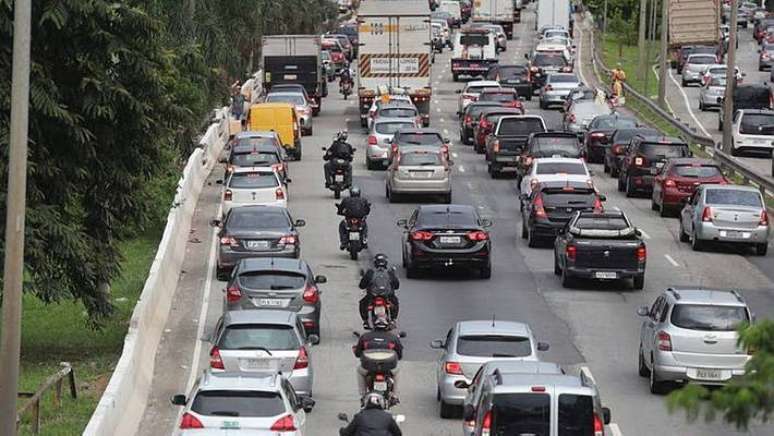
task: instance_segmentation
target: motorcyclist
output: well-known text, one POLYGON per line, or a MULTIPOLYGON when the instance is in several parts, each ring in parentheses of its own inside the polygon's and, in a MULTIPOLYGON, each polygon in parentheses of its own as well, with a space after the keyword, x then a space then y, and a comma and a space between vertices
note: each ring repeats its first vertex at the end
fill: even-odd
POLYGON ((345 83, 353 84, 353 79, 354 71, 350 68, 352 67, 346 66, 348 67, 343 68, 340 73, 340 85, 343 85, 345 83))
MULTIPOLYGON (((351 163, 352 157, 355 149, 347 142, 348 134, 346 130, 338 132, 331 146, 327 149, 323 158, 326 162, 324 168, 325 172, 326 188, 330 188, 333 185, 334 159, 343 159, 351 163)), ((347 185, 351 185, 351 170, 345 175, 347 185)))
POLYGON ((338 210, 337 214, 345 217, 339 225, 340 249, 344 250, 349 242, 348 237, 347 219, 352 218, 357 218, 362 220, 362 225, 361 234, 363 242, 363 248, 367 248, 367 243, 368 231, 366 219, 370 211, 370 202, 365 198, 361 196, 360 188, 354 186, 349 189, 349 196, 341 201, 337 206, 338 210))
MULTIPOLYGON (((363 351, 367 349, 391 349, 395 351, 399 360, 402 360, 403 347, 399 337, 387 330, 389 327, 388 321, 383 318, 378 318, 374 323, 374 330, 362 334, 353 350, 355 356, 361 358, 363 351)), ((357 370, 357 379, 360 395, 365 394, 367 386, 366 381, 368 374, 367 370, 358 365, 357 370)), ((393 385, 392 396, 389 400, 392 404, 397 404, 398 400, 397 394, 398 390, 398 376, 399 368, 391 370, 393 385)))
POLYGON ((391 315, 393 319, 397 319, 399 310, 399 302, 395 291, 399 289, 400 283, 395 267, 389 265, 389 261, 386 255, 380 253, 374 256, 373 265, 362 277, 359 284, 359 288, 367 291, 361 299, 359 303, 359 312, 365 329, 369 327, 368 322, 368 307, 372 302, 374 295, 370 292, 374 286, 389 287, 392 292, 389 293, 388 299, 392 306, 391 311, 391 315))
POLYGON ((348 425, 339 431, 340 436, 402 436, 402 432, 390 413, 383 410, 385 408, 384 399, 377 393, 370 392, 364 395, 362 399, 363 410, 356 414, 348 425))

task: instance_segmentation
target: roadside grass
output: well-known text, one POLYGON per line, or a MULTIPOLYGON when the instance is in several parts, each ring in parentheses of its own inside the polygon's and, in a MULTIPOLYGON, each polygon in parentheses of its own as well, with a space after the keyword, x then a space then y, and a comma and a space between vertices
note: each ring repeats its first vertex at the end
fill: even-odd
POLYGON ((626 74, 626 82, 632 87, 640 93, 649 96, 653 96, 658 94, 658 81, 651 68, 657 61, 659 50, 659 41, 647 41, 645 47, 631 46, 623 44, 619 48, 619 37, 613 34, 608 33, 602 42, 602 50, 601 55, 603 61, 607 67, 613 69, 619 61, 626 74), (646 50, 646 56, 648 47, 650 48, 650 56, 646 58, 647 69, 646 70, 647 80, 639 71, 639 54, 641 50, 646 50), (647 82, 647 89, 645 86, 647 82))
MULTIPOLYGON (((47 435, 72 435, 82 433, 109 379, 121 351, 128 326, 129 319, 140 294, 162 233, 162 228, 151 230, 122 244, 121 251, 123 255, 122 274, 110 285, 116 311, 101 330, 96 331, 87 327, 85 310, 81 304, 67 301, 47 305, 31 295, 25 295, 23 300, 21 377, 19 386, 21 392, 34 392, 40 383, 60 369, 59 362, 71 362, 75 374, 78 398, 74 401, 69 395, 68 385, 64 383, 61 408, 55 408, 53 402, 53 389, 48 391, 41 403, 41 433, 47 435)), ((31 434, 31 414, 27 413, 22 419, 20 434, 31 434)), ((18 402, 19 408, 27 400, 21 397, 18 402)))

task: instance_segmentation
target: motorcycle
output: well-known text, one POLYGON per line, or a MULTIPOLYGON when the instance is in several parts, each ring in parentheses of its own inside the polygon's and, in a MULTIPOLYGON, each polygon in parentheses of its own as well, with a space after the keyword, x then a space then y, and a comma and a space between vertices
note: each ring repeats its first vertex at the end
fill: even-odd
POLYGON ((348 235, 347 242, 345 249, 349 252, 351 260, 357 260, 360 251, 362 251, 364 247, 363 229, 365 224, 365 219, 361 218, 348 217, 344 219, 348 235))
MULTIPOLYGON (((400 425, 401 423, 405 422, 406 418, 405 415, 399 414, 395 415, 393 415, 393 419, 394 419, 396 423, 400 425)), ((339 420, 345 422, 343 423, 349 423, 349 418, 347 414, 345 413, 339 413, 337 416, 339 420)))
MULTIPOLYGON (((366 380, 366 391, 377 393, 387 400, 386 403, 388 409, 395 404, 397 404, 397 399, 394 394, 394 380, 392 371, 397 368, 399 359, 396 351, 391 349, 367 349, 362 352, 360 359, 360 366, 367 371, 366 380)), ((405 332, 400 332, 401 339, 406 336, 405 332)), ((352 332, 357 338, 361 335, 356 332, 352 332)))
MULTIPOLYGON (((342 191, 349 189, 351 185, 349 174, 351 174, 351 163, 349 160, 340 158, 332 158, 333 166, 333 176, 332 185, 328 188, 333 191, 335 199, 340 199, 342 191)), ((322 147, 323 152, 327 150, 327 147, 322 147)))
POLYGON ((346 101, 348 97, 352 92, 352 83, 351 79, 344 79, 342 78, 340 82, 340 92, 343 96, 346 101))

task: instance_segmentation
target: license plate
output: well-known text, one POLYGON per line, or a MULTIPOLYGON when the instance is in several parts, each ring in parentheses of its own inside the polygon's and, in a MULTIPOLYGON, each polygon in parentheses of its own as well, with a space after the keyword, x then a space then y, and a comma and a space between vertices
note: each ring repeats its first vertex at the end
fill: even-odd
POLYGON ((762 139, 754 139, 753 138, 752 143, 757 144, 767 144, 769 141, 762 139))
POLYGON ((720 230, 719 233, 721 237, 739 238, 744 239, 748 239, 751 237, 751 233, 749 232, 732 231, 720 230))
POLYGON ((706 380, 717 380, 722 379, 722 371, 719 369, 704 369, 698 368, 700 369, 696 369, 696 378, 706 380))
POLYGON ((268 248, 268 241, 246 241, 246 247, 250 249, 264 249, 268 248))
POLYGON ((344 175, 342 174, 336 174, 334 177, 335 182, 343 182, 344 180, 344 175))
POLYGON ((373 390, 378 391, 386 392, 387 390, 387 382, 385 381, 376 381, 378 382, 374 382, 373 390))
POLYGON ((429 178, 434 173, 431 171, 411 171, 410 173, 412 177, 419 178, 429 178))
POLYGON ((297 75, 293 74, 288 74, 284 75, 284 80, 297 80, 297 75))
POLYGON ((374 314, 378 316, 381 316, 385 314, 386 313, 386 309, 385 306, 383 306, 379 305, 374 308, 374 314))
POLYGON ((650 169, 650 171, 651 175, 655 175, 659 173, 660 168, 656 167, 654 167, 650 169))
POLYGON ((223 421, 221 428, 224 429, 240 429, 240 423, 237 421, 223 421))
POLYGON ((349 240, 352 241, 359 241, 360 239, 360 233, 358 232, 350 232, 349 235, 349 240))
POLYGON ((240 359, 240 367, 246 370, 265 370, 271 368, 271 359, 240 359))
POLYGON ((508 80, 507 83, 510 83, 517 84, 521 83, 521 80, 508 80))
POLYGON ((598 279, 616 279, 617 277, 617 273, 615 272, 595 272, 594 276, 598 279))
POLYGON ((661 169, 664 165, 666 163, 662 162, 656 162, 656 168, 661 169))
POLYGON ((458 244, 461 242, 461 238, 458 236, 441 236, 439 241, 443 244, 458 244))
POLYGON ((253 299, 253 302, 259 306, 276 307, 283 307, 287 305, 287 300, 283 299, 278 299, 263 298, 259 299, 253 299))

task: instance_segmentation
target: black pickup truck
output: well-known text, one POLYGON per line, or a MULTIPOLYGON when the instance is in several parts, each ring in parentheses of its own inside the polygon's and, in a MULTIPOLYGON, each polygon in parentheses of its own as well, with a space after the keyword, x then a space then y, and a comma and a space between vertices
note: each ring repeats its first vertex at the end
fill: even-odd
POLYGON ((575 278, 584 278, 602 280, 633 279, 633 289, 643 290, 647 252, 645 244, 642 240, 640 231, 633 226, 622 211, 593 212, 589 211, 580 211, 575 214, 560 232, 554 242, 554 273, 561 276, 563 287, 571 287, 575 278))
POLYGON ((536 115, 513 115, 511 116, 504 116, 500 118, 493 132, 487 136, 485 153, 489 173, 493 179, 506 170, 516 172, 521 153, 525 146, 531 134, 547 131, 543 117, 536 115))

